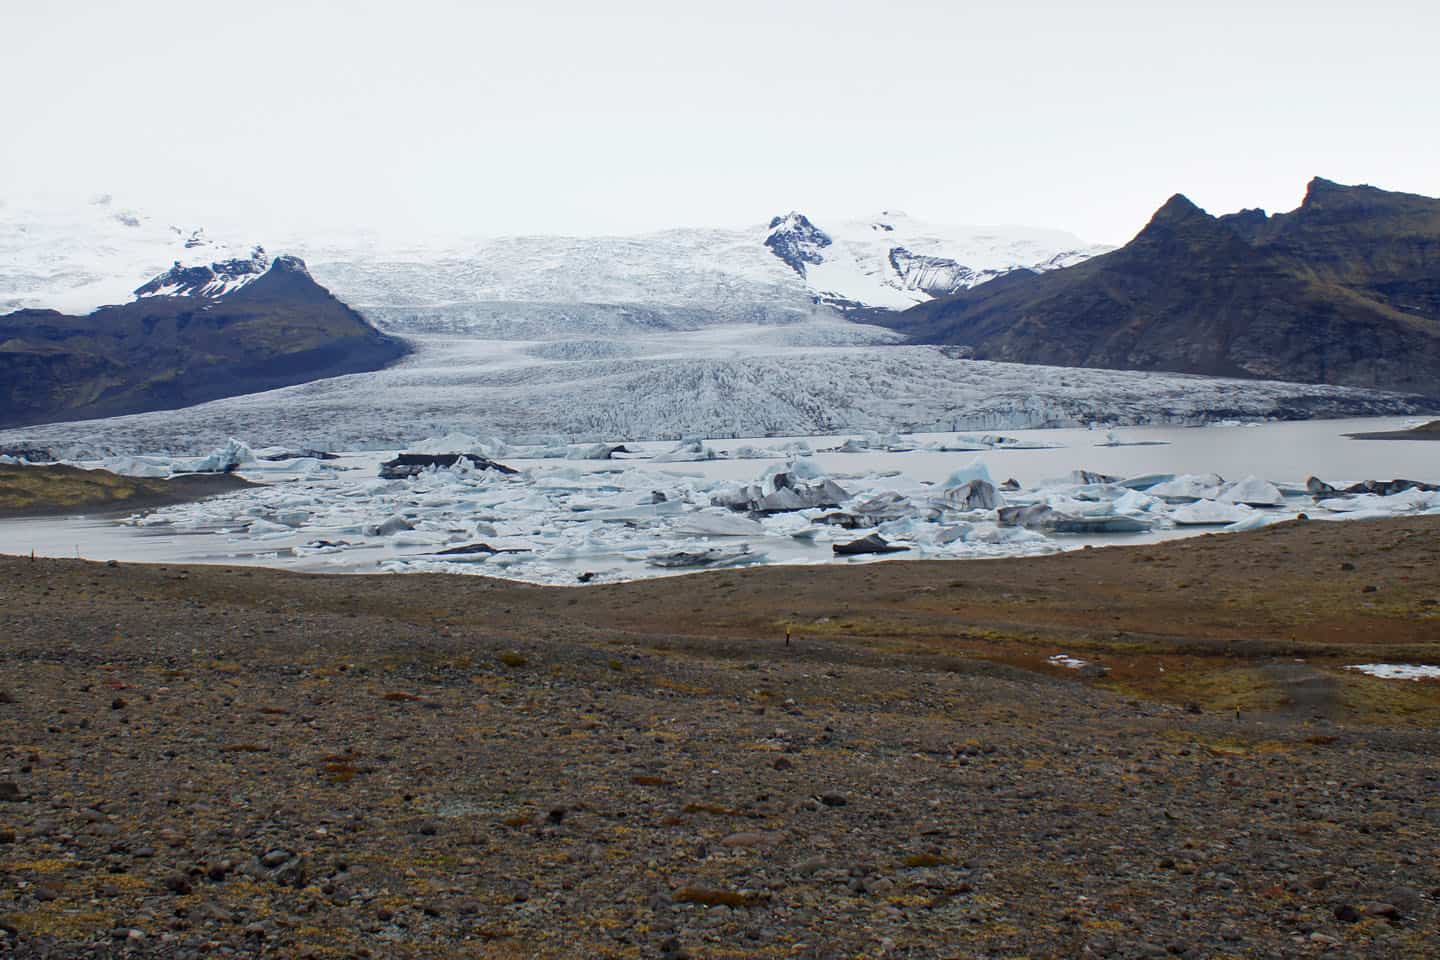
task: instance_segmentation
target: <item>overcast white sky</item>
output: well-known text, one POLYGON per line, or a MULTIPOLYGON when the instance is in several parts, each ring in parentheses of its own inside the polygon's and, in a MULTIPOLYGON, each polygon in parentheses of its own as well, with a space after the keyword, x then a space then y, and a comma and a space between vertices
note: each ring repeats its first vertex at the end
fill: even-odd
POLYGON ((85 196, 110 191, 119 203, 192 218, 241 218, 269 231, 357 226, 403 233, 631 232, 669 226, 754 223, 793 208, 824 216, 860 216, 885 208, 948 224, 1018 223, 1069 229, 1092 241, 1125 242, 1174 191, 1213 211, 1294 208, 1312 174, 1440 196, 1440 2, 1425 0, 1199 2, 824 0, 453 2, 87 2, 0 0, 0 195, 85 196))

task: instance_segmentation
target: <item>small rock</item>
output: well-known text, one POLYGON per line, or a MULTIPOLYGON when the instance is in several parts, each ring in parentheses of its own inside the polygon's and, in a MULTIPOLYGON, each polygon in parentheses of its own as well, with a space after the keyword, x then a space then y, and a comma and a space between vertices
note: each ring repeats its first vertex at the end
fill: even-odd
POLYGON ((1421 906, 1422 896, 1420 892, 1413 888, 1401 886, 1390 890, 1386 898, 1386 902, 1393 904, 1399 908, 1402 913, 1412 914, 1421 906))
POLYGON ((768 835, 758 832, 738 832, 723 838, 720 842, 721 846, 733 848, 748 848, 762 846, 769 842, 768 835))
POLYGON ((1398 919, 1402 913, 1397 906, 1393 904, 1382 902, 1373 902, 1365 905, 1362 911, 1369 916, 1390 919, 1398 919))
POLYGON ((165 888, 171 892, 182 896, 190 894, 193 890, 193 887, 188 876, 182 873, 177 872, 169 875, 163 881, 165 888))
POLYGON ((828 807, 840 807, 848 804, 847 798, 842 795, 834 793, 827 793, 816 796, 819 802, 828 807))
POLYGON ((268 869, 272 869, 281 866, 287 861, 291 859, 291 854, 287 851, 279 849, 275 849, 268 852, 261 857, 261 864, 268 869))
POLYGON ((12 781, 0 782, 0 802, 20 802, 26 799, 25 795, 22 793, 18 784, 12 781))
POLYGON ((14 844, 18 838, 14 830, 7 829, 0 829, 0 845, 7 844, 14 844))
POLYGON ((54 889, 42 883, 38 883, 32 889, 33 895, 38 902, 50 902, 57 899, 60 895, 54 889))
POLYGON ((1334 916, 1336 920, 1345 923, 1355 923, 1359 921, 1360 915, 1353 906, 1347 904, 1343 904, 1334 908, 1334 916))

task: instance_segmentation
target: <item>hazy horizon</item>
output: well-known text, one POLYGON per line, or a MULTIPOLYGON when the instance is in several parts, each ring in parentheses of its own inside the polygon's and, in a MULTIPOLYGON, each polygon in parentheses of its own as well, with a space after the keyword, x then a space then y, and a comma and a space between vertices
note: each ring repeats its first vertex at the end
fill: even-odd
POLYGON ((1129 2, 1074 8, 1054 2, 1019 3, 999 12, 908 0, 884 8, 843 1, 823 8, 743 2, 699 14, 661 3, 556 4, 541 13, 513 3, 350 4, 338 13, 318 3, 257 2, 197 21, 192 6, 156 0, 118 7, 87 2, 0 12, 13 48, 0 63, 0 81, 29 95, 9 98, 2 115, 12 148, 0 156, 0 196, 86 199, 109 192, 120 206, 195 223, 241 223, 266 236, 353 229, 404 237, 633 234, 678 227, 744 226, 793 209, 849 219, 891 208, 935 224, 1032 226, 1068 231, 1090 242, 1124 244, 1170 194, 1182 193, 1214 214, 1257 206, 1272 212, 1296 207, 1311 176, 1440 196, 1440 129, 1425 123, 1440 10, 1417 2, 1209 4, 1176 10, 1129 2))

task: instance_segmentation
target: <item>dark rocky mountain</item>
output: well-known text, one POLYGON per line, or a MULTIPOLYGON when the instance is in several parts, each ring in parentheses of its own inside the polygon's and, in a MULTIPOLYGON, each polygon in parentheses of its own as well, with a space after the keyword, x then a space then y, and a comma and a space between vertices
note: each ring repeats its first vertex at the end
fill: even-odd
POLYGON ((137 289, 137 300, 77 317, 35 308, 0 316, 0 428, 174 408, 349 373, 380 369, 407 353, 405 343, 382 334, 312 279, 301 260, 283 256, 270 260, 259 248, 251 258, 197 267, 179 266, 137 289))
POLYGON ((881 320, 923 342, 966 346, 976 358, 1103 368, 1157 370, 1359 386, 1440 396, 1440 200, 1360 186, 1344 186, 1316 178, 1296 211, 1271 216, 1254 209, 1215 218, 1179 194, 1171 198, 1128 245, 1066 269, 1041 274, 1020 271, 881 320))
POLYGON ((774 217, 769 224, 769 232, 763 244, 777 257, 803 278, 807 275, 806 264, 817 265, 825 261, 821 251, 832 244, 832 238, 817 227, 803 214, 792 212, 786 215, 774 217))

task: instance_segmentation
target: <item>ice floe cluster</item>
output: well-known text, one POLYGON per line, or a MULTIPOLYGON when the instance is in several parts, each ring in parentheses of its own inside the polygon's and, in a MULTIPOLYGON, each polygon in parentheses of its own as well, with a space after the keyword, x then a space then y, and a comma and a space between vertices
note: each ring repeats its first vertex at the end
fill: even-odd
MULTIPOLYGON (((740 445, 726 454, 696 439, 657 451, 626 444, 516 448, 499 441, 452 435, 413 445, 404 452, 341 455, 311 450, 255 449, 233 440, 207 457, 166 462, 163 458, 111 459, 102 465, 124 471, 237 471, 261 485, 216 499, 161 509, 127 521, 142 529, 209 536, 217 545, 215 559, 258 561, 313 569, 472 572, 542 583, 591 582, 757 563, 858 562, 886 555, 922 558, 1019 556, 1049 553, 1086 544, 1168 538, 1194 531, 1252 529, 1299 515, 1349 519, 1440 512, 1440 488, 1399 480, 1337 488, 1312 478, 1307 485, 1246 476, 1152 474, 1122 478, 1081 470, 1029 485, 992 476, 982 452, 1007 445, 1002 437, 958 437, 926 443, 927 450, 981 451, 940 481, 919 480, 895 469, 827 470, 806 441, 740 445), (716 461, 770 458, 742 480, 714 473, 716 461)), ((903 439, 876 435, 826 449, 915 449, 903 439)))

